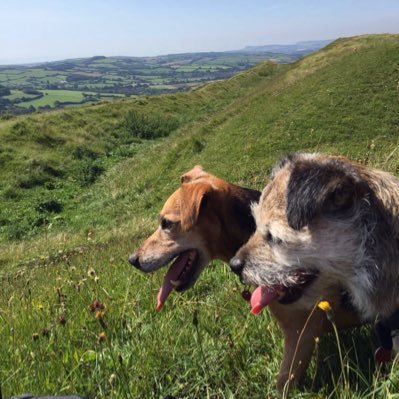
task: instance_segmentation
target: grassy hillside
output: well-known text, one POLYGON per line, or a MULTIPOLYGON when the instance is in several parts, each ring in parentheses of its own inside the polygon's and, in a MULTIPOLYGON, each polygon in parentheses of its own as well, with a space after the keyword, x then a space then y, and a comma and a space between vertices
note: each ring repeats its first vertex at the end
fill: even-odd
MULTIPOLYGON (((1 339, 0 352, 0 379, 4 396, 29 391, 34 393, 77 392, 95 397, 161 397, 169 393, 185 397, 236 398, 273 396, 275 379, 281 357, 281 337, 275 323, 266 312, 256 319, 239 296, 240 287, 233 275, 219 262, 205 272, 194 289, 182 295, 173 295, 160 315, 154 311, 156 292, 164 273, 145 276, 131 269, 126 257, 155 226, 160 206, 178 185, 178 176, 199 162, 208 170, 233 182, 260 189, 265 185, 270 168, 281 153, 298 150, 340 153, 399 175, 399 35, 379 35, 341 39, 291 65, 262 64, 227 81, 210 84, 188 93, 124 100, 75 109, 0 121, 0 237, 1 241, 0 264, 1 285, 0 296, 1 339), (105 315, 99 318, 88 308, 95 298, 106 305, 105 315)), ((340 344, 345 347, 345 369, 341 370, 334 337, 322 341, 319 350, 323 367, 314 382, 320 389, 317 397, 359 398, 364 397, 386 398, 398 391, 399 375, 393 366, 384 375, 373 368, 371 354, 374 349, 367 331, 341 337, 340 344), (350 387, 343 383, 349 373, 350 387)), ((316 397, 310 389, 317 365, 313 365, 306 388, 294 397, 316 397)))

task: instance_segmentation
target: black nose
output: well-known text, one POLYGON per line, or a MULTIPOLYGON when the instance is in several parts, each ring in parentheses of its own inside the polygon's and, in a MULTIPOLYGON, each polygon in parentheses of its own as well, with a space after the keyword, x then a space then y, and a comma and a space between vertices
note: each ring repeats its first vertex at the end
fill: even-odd
POLYGON ((235 273, 240 276, 244 266, 245 262, 240 258, 236 256, 231 259, 229 263, 231 270, 235 273))
POLYGON ((140 268, 140 265, 139 258, 137 254, 138 253, 132 253, 129 257, 129 259, 128 259, 131 264, 137 268, 141 269, 140 268))

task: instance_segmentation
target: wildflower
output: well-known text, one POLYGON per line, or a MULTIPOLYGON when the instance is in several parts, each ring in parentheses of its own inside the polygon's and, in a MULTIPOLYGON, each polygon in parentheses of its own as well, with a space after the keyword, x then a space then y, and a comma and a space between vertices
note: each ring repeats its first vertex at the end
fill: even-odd
POLYGON ((102 328, 106 329, 106 324, 104 320, 105 311, 103 310, 97 310, 95 314, 95 317, 99 322, 102 328))
POLYGON ((100 277, 96 276, 95 275, 94 280, 97 284, 99 280, 99 278, 100 277))
POLYGON ((92 312, 94 312, 98 310, 103 310, 105 309, 105 305, 98 300, 96 298, 89 306, 89 310, 92 312))
POLYGON ((105 312, 102 310, 97 310, 95 313, 95 317, 98 321, 99 320, 103 319, 105 312))
POLYGON ((317 306, 322 310, 327 313, 328 312, 332 311, 332 309, 330 303, 327 301, 320 301, 317 306))
POLYGON ((43 310, 43 304, 39 303, 38 305, 37 303, 37 307, 39 310, 43 310))
POLYGON ((106 333, 103 331, 99 333, 98 338, 98 342, 101 343, 105 341, 106 339, 106 333))
POLYGON ((87 273, 88 277, 95 277, 96 275, 96 271, 92 268, 90 268, 87 273))
POLYGON ((317 306, 326 313, 326 315, 329 321, 333 322, 333 310, 329 302, 324 300, 322 301, 320 301, 317 306))

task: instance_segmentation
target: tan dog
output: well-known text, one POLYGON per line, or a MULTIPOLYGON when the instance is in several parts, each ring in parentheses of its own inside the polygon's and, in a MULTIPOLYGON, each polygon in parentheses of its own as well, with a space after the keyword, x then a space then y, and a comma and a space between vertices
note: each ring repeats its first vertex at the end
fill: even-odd
MULTIPOLYGON (((175 259, 165 276, 163 283, 158 295, 157 310, 161 309, 172 290, 183 291, 193 285, 206 265, 213 259, 220 259, 227 262, 248 239, 255 230, 255 222, 251 213, 251 204, 259 200, 260 192, 236 186, 205 172, 200 166, 197 166, 181 177, 181 186, 167 200, 160 213, 160 224, 156 231, 129 258, 130 263, 144 272, 152 272, 164 266, 171 260, 175 259)), ((270 304, 270 309, 277 320, 284 334, 284 353, 278 379, 278 387, 281 391, 289 378, 296 381, 304 374, 311 358, 315 343, 315 338, 330 330, 330 324, 321 310, 317 309, 309 320, 309 311, 293 305, 285 305, 275 301, 270 304), (301 340, 298 344, 298 338, 302 331, 301 340), (306 329, 302 332, 306 322, 306 329)), ((342 298, 338 290, 334 292, 337 312, 336 319, 339 327, 348 327, 359 323, 351 310, 341 307, 342 298)))

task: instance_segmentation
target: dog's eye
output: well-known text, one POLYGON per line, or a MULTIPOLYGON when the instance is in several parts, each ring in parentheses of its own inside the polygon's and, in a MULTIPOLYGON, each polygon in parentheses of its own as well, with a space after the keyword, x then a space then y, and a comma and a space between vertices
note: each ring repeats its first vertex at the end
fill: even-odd
POLYGON ((269 231, 266 235, 265 237, 266 241, 270 244, 281 244, 282 242, 282 240, 278 238, 273 236, 269 231))
POLYGON ((168 219, 164 218, 162 218, 160 223, 161 229, 166 230, 167 230, 171 229, 174 223, 174 222, 168 219))

